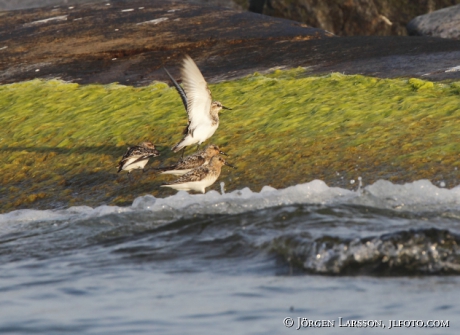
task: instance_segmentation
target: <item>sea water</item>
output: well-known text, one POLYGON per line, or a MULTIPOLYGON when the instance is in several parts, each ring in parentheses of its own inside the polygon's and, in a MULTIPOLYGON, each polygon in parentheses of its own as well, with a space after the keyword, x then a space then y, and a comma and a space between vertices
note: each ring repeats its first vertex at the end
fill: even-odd
POLYGON ((412 334, 459 334, 460 294, 458 290, 460 268, 460 187, 448 189, 438 187, 425 180, 399 185, 380 180, 371 185, 351 190, 328 186, 319 180, 278 190, 267 186, 257 193, 247 188, 227 193, 212 191, 202 195, 191 195, 184 192, 163 199, 148 195, 136 198, 131 206, 72 207, 59 210, 22 209, 0 215, 0 334, 291 334, 302 332, 321 334, 382 334, 389 333, 412 334))

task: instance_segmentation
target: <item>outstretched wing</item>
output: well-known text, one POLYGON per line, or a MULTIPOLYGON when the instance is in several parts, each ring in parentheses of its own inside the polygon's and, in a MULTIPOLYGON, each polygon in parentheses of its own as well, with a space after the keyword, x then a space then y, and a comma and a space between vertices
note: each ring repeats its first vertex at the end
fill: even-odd
POLYGON ((181 98, 184 105, 185 110, 187 111, 187 98, 186 94, 182 88, 175 80, 164 66, 163 68, 170 79, 178 92, 181 98))
POLYGON ((199 123, 206 122, 210 117, 210 111, 212 100, 211 93, 204 78, 194 61, 187 55, 184 60, 181 71, 183 84, 187 99, 187 110, 189 122, 189 129, 193 130, 199 123))

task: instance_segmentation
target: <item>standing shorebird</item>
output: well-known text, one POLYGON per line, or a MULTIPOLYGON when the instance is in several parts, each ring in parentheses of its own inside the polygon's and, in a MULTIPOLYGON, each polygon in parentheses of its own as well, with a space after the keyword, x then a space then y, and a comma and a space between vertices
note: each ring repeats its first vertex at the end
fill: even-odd
POLYGON ((154 145, 150 142, 143 142, 138 146, 129 147, 127 151, 123 156, 121 160, 118 165, 118 173, 123 170, 128 172, 128 174, 135 169, 140 169, 144 172, 144 168, 147 163, 151 157, 159 156, 159 152, 156 150, 154 145))
POLYGON ((169 183, 165 183, 160 187, 169 187, 178 190, 193 191, 205 193, 205 188, 210 186, 216 181, 219 176, 221 172, 221 167, 225 165, 235 168, 226 162, 222 157, 218 156, 214 156, 211 160, 208 165, 204 165, 194 169, 181 176, 181 177, 174 181, 169 183))
POLYGON ((154 169, 162 172, 161 174, 183 175, 188 172, 195 168, 205 165, 209 164, 212 157, 220 154, 227 156, 224 152, 222 152, 218 146, 212 144, 207 146, 204 150, 200 151, 181 160, 177 163, 173 165, 165 167, 161 167, 154 169))
POLYGON ((175 81, 166 69, 165 70, 181 97, 188 115, 188 124, 183 133, 184 135, 183 139, 171 149, 175 152, 177 152, 186 147, 195 144, 200 145, 214 134, 219 125, 219 112, 223 109, 231 109, 224 106, 218 101, 212 101, 211 93, 204 78, 194 61, 187 55, 183 61, 181 72, 184 89, 175 81))

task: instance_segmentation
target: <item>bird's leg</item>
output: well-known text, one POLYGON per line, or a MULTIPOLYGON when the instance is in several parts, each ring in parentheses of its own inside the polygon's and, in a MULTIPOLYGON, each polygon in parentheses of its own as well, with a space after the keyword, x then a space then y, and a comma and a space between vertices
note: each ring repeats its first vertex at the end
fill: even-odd
POLYGON ((128 179, 132 184, 132 177, 130 176, 130 172, 128 172, 127 176, 128 174, 128 179))
POLYGON ((198 152, 200 148, 200 144, 197 144, 197 150, 198 152))
POLYGON ((179 160, 183 160, 183 158, 185 150, 186 147, 185 146, 182 150, 181 159, 179 160))

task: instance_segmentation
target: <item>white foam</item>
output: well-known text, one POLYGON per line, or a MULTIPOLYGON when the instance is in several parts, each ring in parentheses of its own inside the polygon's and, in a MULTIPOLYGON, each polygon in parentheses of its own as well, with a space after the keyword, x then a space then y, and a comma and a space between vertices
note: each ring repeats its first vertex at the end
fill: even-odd
POLYGON ((0 228, 5 224, 14 223, 40 222, 53 221, 59 221, 102 216, 110 214, 131 211, 131 207, 108 206, 104 205, 94 208, 87 206, 76 206, 60 210, 45 210, 27 209, 17 210, 4 214, 0 214, 0 228))
POLYGON ((460 66, 454 66, 456 67, 452 67, 444 71, 447 73, 448 72, 455 72, 460 71, 460 66))
POLYGON ((379 180, 372 185, 365 187, 365 194, 369 195, 384 202, 388 205, 394 208, 411 207, 415 209, 428 206, 432 207, 438 205, 456 205, 460 204, 460 187, 458 186, 450 190, 442 187, 437 187, 427 180, 419 180, 414 182, 401 185, 393 184, 390 181, 379 180))
POLYGON ((163 17, 161 18, 151 20, 138 23, 136 25, 153 24, 155 25, 167 20, 169 19, 167 17, 163 17))
POLYGON ((39 20, 24 24, 23 26, 25 27, 29 27, 35 25, 42 24, 55 21, 62 21, 67 20, 67 15, 62 15, 64 16, 58 16, 45 19, 39 20))
POLYGON ((172 196, 164 198, 157 198, 151 195, 142 196, 135 199, 132 205, 127 207, 109 206, 104 205, 94 208, 86 206, 71 207, 67 209, 55 210, 45 210, 25 209, 13 211, 5 214, 0 214, 0 229, 15 223, 71 220, 105 216, 111 214, 126 213, 143 211, 152 212, 160 218, 165 216, 174 219, 202 214, 235 214, 279 206, 299 204, 358 204, 381 208, 401 209, 405 210, 450 209, 460 210, 460 186, 450 189, 437 187, 427 180, 421 180, 401 185, 394 184, 388 181, 380 180, 373 184, 356 191, 335 187, 330 187, 320 180, 314 180, 308 183, 301 184, 278 190, 268 186, 263 187, 260 192, 254 192, 247 188, 223 194, 215 191, 210 191, 204 194, 191 194, 181 191, 172 196))
POLYGON ((164 210, 178 212, 188 212, 194 214, 234 214, 277 206, 306 203, 327 203, 338 198, 357 196, 355 192, 339 188, 329 187, 321 180, 315 180, 309 183, 296 185, 285 189, 277 190, 266 185, 260 192, 254 192, 247 188, 229 193, 221 194, 215 191, 210 191, 204 194, 191 195, 183 191, 179 192, 173 196, 166 198, 156 198, 151 196, 147 196, 136 198, 133 203, 132 208, 148 210, 156 212, 164 210))

